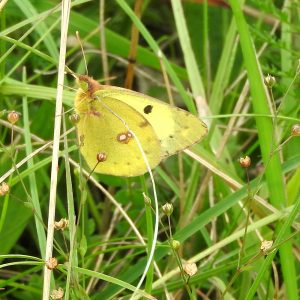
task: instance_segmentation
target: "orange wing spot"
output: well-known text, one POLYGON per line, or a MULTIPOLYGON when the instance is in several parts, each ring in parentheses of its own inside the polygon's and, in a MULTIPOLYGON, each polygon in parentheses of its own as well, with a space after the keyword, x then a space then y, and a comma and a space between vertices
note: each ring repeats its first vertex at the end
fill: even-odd
POLYGON ((117 141, 124 144, 128 144, 130 140, 133 136, 132 135, 128 130, 127 132, 121 133, 117 135, 117 141))

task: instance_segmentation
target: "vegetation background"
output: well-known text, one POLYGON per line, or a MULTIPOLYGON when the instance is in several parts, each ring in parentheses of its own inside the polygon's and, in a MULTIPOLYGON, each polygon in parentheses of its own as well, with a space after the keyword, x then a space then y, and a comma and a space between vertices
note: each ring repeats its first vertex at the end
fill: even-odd
MULTIPOLYGON (((154 266, 147 274, 145 290, 149 299, 257 299, 299 299, 299 215, 300 195, 299 78, 299 1, 281 1, 206 1, 186 0, 142 1, 140 22, 133 12, 135 1, 99 1, 77 0, 72 2, 68 33, 66 65, 77 74, 85 74, 85 65, 75 31, 80 33, 87 61, 89 75, 102 82, 124 87, 134 22, 140 33, 134 73, 133 89, 166 101, 169 99, 161 65, 168 75, 176 105, 198 113, 208 125, 209 133, 203 142, 186 152, 167 160, 153 171, 160 205, 172 202, 174 210, 169 218, 160 210, 160 228, 154 266), (192 277, 183 270, 187 262, 196 263, 198 270, 192 277), (240 157, 251 157, 251 165, 245 168, 240 165, 240 157), (261 249, 261 241, 273 241, 272 249, 261 249), (158 59, 158 48, 164 53, 165 58, 158 59), (178 250, 175 246, 174 240, 181 242, 178 250), (107 70, 103 70, 103 61, 107 61, 107 70)), ((61 1, 10 0, 1 2, 0 65, 0 150, 0 213, 0 299, 41 299, 43 292, 43 273, 48 221, 51 165, 58 63, 60 44, 61 1), (6 119, 11 111, 19 112, 19 119, 14 125, 6 119), (4 182, 11 188, 6 194, 4 182)), ((61 136, 55 221, 64 218, 70 220, 68 229, 55 231, 53 255, 60 265, 52 271, 51 284, 52 299, 57 299, 52 290, 64 291, 64 299, 129 299, 145 267, 147 251, 153 237, 154 216, 150 207, 144 200, 143 192, 152 198, 152 189, 148 175, 137 178, 119 178, 94 174, 89 183, 75 164, 81 161, 74 129, 61 136)), ((75 127, 67 118, 71 114, 76 87, 73 76, 65 75, 63 101, 63 132, 75 127)))

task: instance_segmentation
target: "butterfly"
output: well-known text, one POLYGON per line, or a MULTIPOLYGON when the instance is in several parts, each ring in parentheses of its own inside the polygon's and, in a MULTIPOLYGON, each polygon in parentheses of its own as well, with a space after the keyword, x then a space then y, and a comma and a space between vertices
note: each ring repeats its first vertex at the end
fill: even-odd
POLYGON ((141 175, 148 171, 141 149, 142 148, 151 169, 155 168, 164 158, 174 154, 198 142, 207 132, 207 126, 199 118, 188 112, 177 107, 172 106, 149 96, 130 90, 114 86, 102 85, 87 75, 81 75, 76 78, 79 87, 76 94, 74 107, 79 119, 76 124, 81 153, 89 166, 94 172, 127 177, 141 175))

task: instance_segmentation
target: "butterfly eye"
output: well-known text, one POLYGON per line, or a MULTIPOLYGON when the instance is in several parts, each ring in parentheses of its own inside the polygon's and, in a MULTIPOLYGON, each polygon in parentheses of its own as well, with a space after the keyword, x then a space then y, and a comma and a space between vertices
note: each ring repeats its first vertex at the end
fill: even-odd
POLYGON ((107 157, 106 153, 102 152, 98 152, 100 153, 97 153, 97 160, 98 162, 102 162, 106 161, 107 157))
POLYGON ((87 82, 84 80, 77 79, 77 82, 80 88, 85 92, 87 92, 89 87, 88 82, 87 82))
POLYGON ((148 114, 152 112, 153 106, 152 105, 148 105, 144 107, 144 113, 147 114, 148 114))
POLYGON ((132 134, 128 131, 128 132, 118 134, 117 137, 117 141, 124 144, 128 144, 131 138, 132 138, 132 134))
POLYGON ((92 95, 92 100, 90 101, 98 101, 99 99, 100 98, 96 95, 92 95))

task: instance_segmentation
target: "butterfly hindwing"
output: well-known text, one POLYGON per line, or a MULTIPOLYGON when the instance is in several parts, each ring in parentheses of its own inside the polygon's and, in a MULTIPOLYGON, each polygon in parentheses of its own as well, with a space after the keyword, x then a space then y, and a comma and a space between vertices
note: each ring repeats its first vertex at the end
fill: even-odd
POLYGON ((130 133, 122 121, 123 119, 130 129, 138 138, 146 155, 151 168, 154 168, 161 160, 161 148, 157 137, 152 127, 149 123, 142 115, 125 103, 110 97, 103 99, 97 99, 97 96, 95 100, 89 100, 77 101, 75 108, 80 116, 80 120, 77 126, 77 130, 82 154, 91 169, 97 165, 95 172, 120 176, 135 176, 143 174, 147 171, 146 165, 141 152, 135 139, 130 133), (97 155, 100 153, 105 155, 105 160, 97 164, 97 155))

